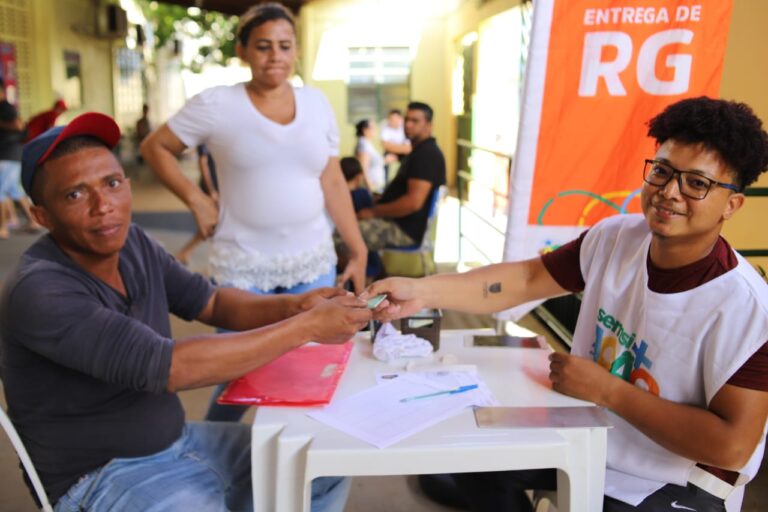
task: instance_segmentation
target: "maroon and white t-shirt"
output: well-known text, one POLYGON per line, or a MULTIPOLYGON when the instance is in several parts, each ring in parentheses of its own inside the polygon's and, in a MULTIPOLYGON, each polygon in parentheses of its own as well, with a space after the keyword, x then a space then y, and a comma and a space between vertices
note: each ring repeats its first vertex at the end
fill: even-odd
MULTIPOLYGON (((734 269, 738 263, 735 253, 723 237, 719 237, 712 251, 705 258, 680 268, 670 269, 659 268, 652 263, 649 256, 645 257, 648 277, 648 287, 651 291, 661 294, 670 294, 688 291, 698 287, 734 269)), ((584 291, 585 282, 581 272, 580 254, 583 241, 589 231, 585 231, 578 238, 543 256, 542 261, 548 271, 561 287, 574 293, 584 291)), ((768 392, 768 341, 749 358, 726 382, 731 385, 768 392)), ((697 464, 719 478, 731 484, 736 483, 739 473, 711 466, 697 464)))

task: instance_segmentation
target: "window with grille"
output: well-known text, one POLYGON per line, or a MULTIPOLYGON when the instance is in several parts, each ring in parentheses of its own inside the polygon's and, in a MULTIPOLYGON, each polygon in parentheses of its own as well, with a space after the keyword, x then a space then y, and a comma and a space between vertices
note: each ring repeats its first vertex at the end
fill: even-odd
POLYGON ((12 47, 15 59, 15 78, 17 90, 17 97, 13 99, 18 101, 18 107, 22 118, 28 118, 31 114, 31 55, 30 51, 31 41, 30 27, 31 19, 29 2, 25 0, 0 0, 0 42, 12 47))
POLYGON ((354 123, 363 118, 377 120, 383 119, 388 111, 393 108, 404 109, 410 97, 409 77, 412 57, 410 47, 349 47, 348 52, 347 85, 348 89, 348 122, 354 123))

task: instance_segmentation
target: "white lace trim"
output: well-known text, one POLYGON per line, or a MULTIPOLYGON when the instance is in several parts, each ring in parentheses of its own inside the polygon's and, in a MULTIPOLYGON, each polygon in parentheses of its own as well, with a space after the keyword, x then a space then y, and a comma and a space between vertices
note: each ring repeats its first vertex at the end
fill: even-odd
POLYGON ((337 261, 333 243, 329 240, 309 250, 287 256, 283 255, 268 256, 257 252, 246 252, 235 246, 214 243, 209 261, 210 273, 217 283, 244 289, 256 288, 265 291, 280 287, 289 288, 299 284, 311 282, 330 271, 337 261))

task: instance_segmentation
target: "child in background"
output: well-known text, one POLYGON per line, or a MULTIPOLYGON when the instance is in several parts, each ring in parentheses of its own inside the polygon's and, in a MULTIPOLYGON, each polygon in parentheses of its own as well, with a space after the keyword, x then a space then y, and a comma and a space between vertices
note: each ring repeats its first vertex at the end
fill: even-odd
MULTIPOLYGON (((365 179, 361 163, 355 157, 345 157, 340 160, 340 165, 351 194, 354 209, 355 213, 364 208, 371 208, 373 205, 373 198, 370 191, 364 187, 365 179)), ((380 257, 378 253, 374 251, 369 251, 366 272, 367 277, 377 278, 382 276, 383 272, 383 265, 380 257)))
POLYGON ((351 194, 353 203, 354 211, 357 212, 361 209, 365 208, 369 208, 373 206, 373 198, 369 190, 364 186, 365 180, 361 163, 354 157, 345 157, 340 160, 340 165, 351 194))

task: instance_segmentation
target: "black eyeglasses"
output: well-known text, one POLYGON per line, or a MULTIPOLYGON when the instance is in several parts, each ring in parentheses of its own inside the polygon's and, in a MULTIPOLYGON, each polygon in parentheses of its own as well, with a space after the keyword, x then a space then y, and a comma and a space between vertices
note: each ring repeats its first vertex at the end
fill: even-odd
POLYGON ((665 187, 677 174, 677 181, 681 194, 692 199, 701 200, 705 198, 713 185, 719 186, 738 193, 739 189, 736 185, 716 181, 700 174, 694 171, 681 171, 664 162, 656 160, 646 159, 643 173, 644 181, 651 185, 659 187, 665 187))

